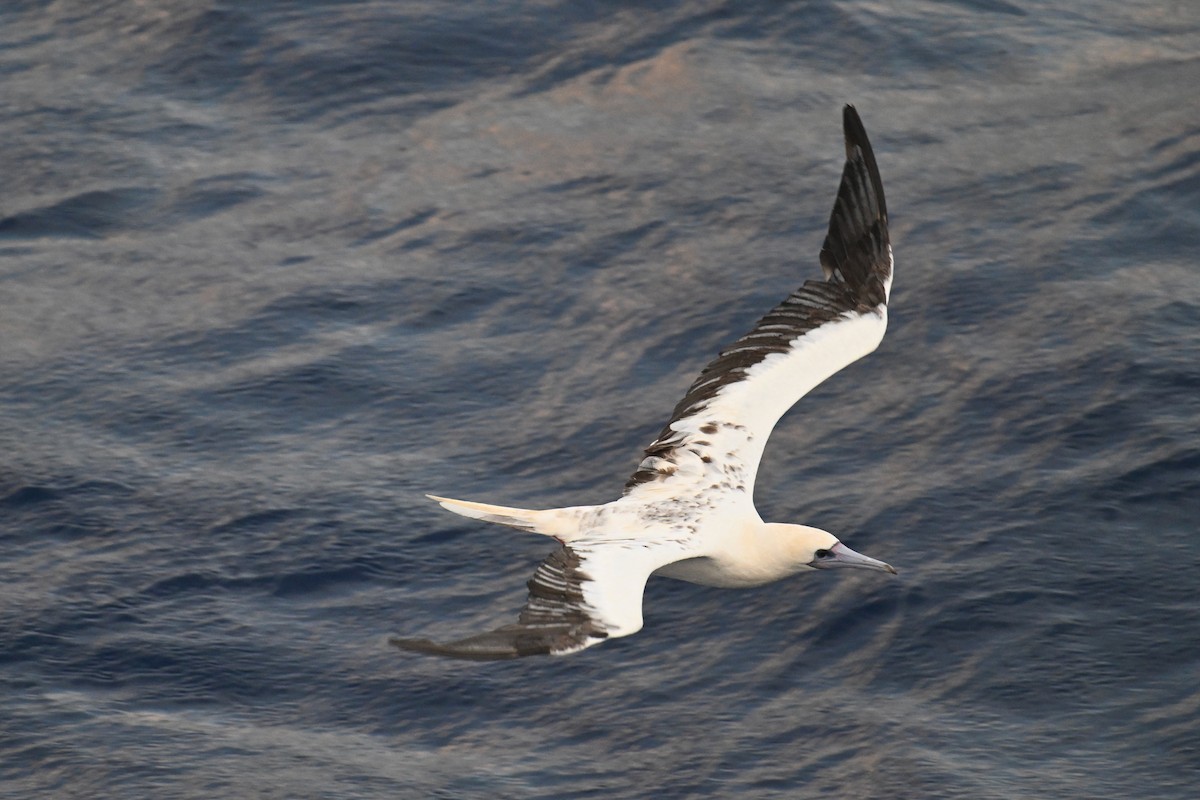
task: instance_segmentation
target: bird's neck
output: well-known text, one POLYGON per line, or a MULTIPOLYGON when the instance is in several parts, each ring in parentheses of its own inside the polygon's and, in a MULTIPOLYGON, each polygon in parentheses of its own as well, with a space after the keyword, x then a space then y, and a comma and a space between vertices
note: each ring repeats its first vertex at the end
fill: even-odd
POLYGON ((733 587, 746 587, 764 584, 810 569, 808 562, 812 559, 813 535, 824 532, 804 526, 760 522, 756 521, 745 526, 738 536, 730 537, 727 546, 713 556, 714 565, 722 577, 722 582, 714 585, 733 587))

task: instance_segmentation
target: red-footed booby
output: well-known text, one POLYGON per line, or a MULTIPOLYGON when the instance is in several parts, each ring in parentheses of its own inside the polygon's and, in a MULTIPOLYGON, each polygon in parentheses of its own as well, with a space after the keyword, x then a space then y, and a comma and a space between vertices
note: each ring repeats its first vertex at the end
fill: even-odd
POLYGON ((751 587, 807 571, 843 567, 896 572, 890 565, 853 551, 830 533, 811 526, 763 522, 753 504, 754 481, 764 446, 777 421, 801 397, 836 372, 876 349, 885 332, 893 265, 884 192, 873 152, 857 112, 848 104, 843 114, 846 161, 820 258, 825 280, 809 280, 759 321, 751 331, 720 352, 693 383, 617 499, 604 505, 529 510, 430 496, 450 512, 553 537, 562 545, 540 564, 528 585, 528 600, 516 623, 450 643, 394 637, 389 642, 404 650, 474 660, 506 659, 538 654, 565 655, 642 629, 642 592, 651 573, 716 587, 751 587))

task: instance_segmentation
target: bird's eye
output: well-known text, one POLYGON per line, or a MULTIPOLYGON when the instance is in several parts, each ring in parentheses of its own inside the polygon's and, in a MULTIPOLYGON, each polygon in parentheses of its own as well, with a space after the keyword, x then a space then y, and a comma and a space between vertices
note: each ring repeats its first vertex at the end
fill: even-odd
POLYGON ((831 551, 827 549, 818 549, 815 553, 816 557, 821 559, 829 557, 831 555, 831 551))

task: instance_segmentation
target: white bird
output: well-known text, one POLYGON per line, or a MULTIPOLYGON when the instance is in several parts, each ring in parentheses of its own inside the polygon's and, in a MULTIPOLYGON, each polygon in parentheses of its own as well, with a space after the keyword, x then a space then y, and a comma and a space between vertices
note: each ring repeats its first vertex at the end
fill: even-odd
POLYGON ((476 660, 506 659, 538 654, 565 655, 642 629, 643 590, 651 573, 716 587, 751 587, 817 568, 856 567, 896 573, 892 566, 851 550, 830 533, 807 525, 764 523, 753 505, 754 480, 764 446, 777 421, 796 401, 835 372, 873 351, 884 337, 893 266, 884 193, 873 152, 857 111, 847 104, 843 114, 846 160, 820 259, 825 281, 809 280, 706 366, 687 392, 617 499, 604 505, 528 510, 429 496, 448 510, 461 515, 554 537, 562 545, 540 564, 528 585, 528 600, 516 623, 450 643, 393 637, 390 642, 403 650, 476 660))

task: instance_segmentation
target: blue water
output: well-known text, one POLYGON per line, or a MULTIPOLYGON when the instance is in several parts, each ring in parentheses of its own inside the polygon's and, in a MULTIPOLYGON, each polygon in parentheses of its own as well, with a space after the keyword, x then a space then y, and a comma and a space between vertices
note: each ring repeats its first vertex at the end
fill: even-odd
POLYGON ((1200 773, 1200 114, 1200 8, 1193 3, 974 1, 690 3, 161 2, 5 3, 0 16, 0 576, 0 796, 68 798, 1192 798, 1200 773), (857 105, 873 140, 888 194, 897 264, 891 327, 881 349, 812 392, 776 431, 761 470, 756 502, 767 519, 814 523, 901 570, 898 578, 823 573, 738 592, 652 579, 642 633, 566 658, 479 665, 416 657, 386 647, 386 635, 466 635, 511 620, 547 541, 443 514, 423 492, 539 507, 611 500, 698 369, 819 266, 816 258, 841 166, 840 105, 857 105))

